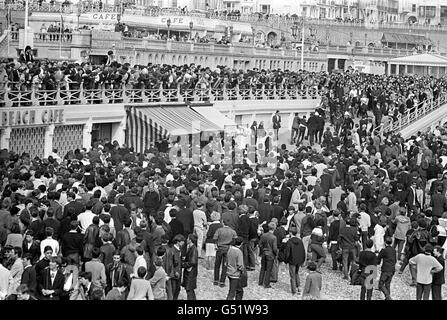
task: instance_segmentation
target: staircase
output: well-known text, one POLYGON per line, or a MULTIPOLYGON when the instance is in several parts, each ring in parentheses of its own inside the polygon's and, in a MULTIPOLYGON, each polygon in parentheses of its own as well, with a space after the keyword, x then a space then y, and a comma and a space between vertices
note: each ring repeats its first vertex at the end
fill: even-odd
POLYGON ((408 138, 419 131, 424 132, 428 131, 435 125, 445 117, 447 116, 447 93, 443 93, 435 100, 431 100, 421 103, 417 106, 399 117, 398 120, 384 125, 383 124, 377 129, 382 135, 389 132, 400 132, 403 138, 408 138))

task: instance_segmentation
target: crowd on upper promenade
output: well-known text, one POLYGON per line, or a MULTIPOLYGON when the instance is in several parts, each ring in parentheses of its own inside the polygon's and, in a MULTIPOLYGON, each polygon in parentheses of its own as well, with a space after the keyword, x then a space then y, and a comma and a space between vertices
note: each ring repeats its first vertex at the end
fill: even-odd
POLYGON ((350 70, 329 74, 325 71, 313 72, 300 70, 266 69, 255 68, 247 70, 239 70, 226 66, 212 68, 196 64, 174 65, 159 64, 133 65, 116 61, 113 51, 109 51, 109 54, 100 65, 94 65, 90 62, 74 63, 59 61, 39 60, 34 58, 31 48, 27 47, 26 51, 20 55, 18 61, 0 64, 0 87, 3 91, 8 88, 10 95, 16 95, 19 91, 23 97, 33 89, 37 92, 54 91, 60 89, 61 93, 81 90, 96 90, 100 89, 120 91, 121 88, 140 90, 162 89, 167 90, 196 90, 204 92, 211 90, 238 90, 247 95, 251 89, 256 96, 262 95, 262 90, 267 90, 270 95, 274 89, 279 98, 285 99, 287 94, 297 97, 297 92, 306 91, 322 96, 322 103, 330 109, 331 117, 335 117, 337 109, 343 112, 353 110, 354 114, 364 115, 367 110, 378 114, 403 113, 427 99, 436 99, 446 86, 447 77, 435 78, 429 76, 407 75, 378 75, 364 74, 350 70))

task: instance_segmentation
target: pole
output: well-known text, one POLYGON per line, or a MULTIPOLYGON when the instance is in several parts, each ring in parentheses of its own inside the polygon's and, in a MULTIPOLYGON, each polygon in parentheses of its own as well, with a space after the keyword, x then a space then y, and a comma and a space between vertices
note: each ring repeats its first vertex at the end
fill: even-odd
POLYGON ((304 15, 303 17, 303 22, 302 31, 301 48, 301 69, 304 70, 304 38, 305 34, 304 36, 305 29, 304 20, 304 15))
POLYGON ((24 37, 24 47, 26 47, 28 39, 28 30, 29 16, 28 18, 29 10, 29 0, 25 0, 25 23, 24 30, 25 28, 24 37))

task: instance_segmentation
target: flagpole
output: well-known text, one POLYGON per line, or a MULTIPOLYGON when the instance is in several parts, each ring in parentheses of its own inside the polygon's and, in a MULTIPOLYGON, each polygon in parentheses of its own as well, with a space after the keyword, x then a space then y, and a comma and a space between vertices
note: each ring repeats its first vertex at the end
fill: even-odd
POLYGON ((303 15, 303 21, 302 32, 301 49, 301 69, 304 70, 304 44, 305 28, 304 21, 305 17, 303 15))
POLYGON ((60 28, 59 43, 59 57, 61 60, 62 56, 61 54, 62 46, 62 41, 63 25, 63 17, 61 13, 61 24, 60 28))
POLYGON ((25 28, 24 37, 24 49, 27 45, 28 37, 28 30, 29 16, 28 18, 29 12, 29 0, 25 0, 25 23, 24 30, 25 28))

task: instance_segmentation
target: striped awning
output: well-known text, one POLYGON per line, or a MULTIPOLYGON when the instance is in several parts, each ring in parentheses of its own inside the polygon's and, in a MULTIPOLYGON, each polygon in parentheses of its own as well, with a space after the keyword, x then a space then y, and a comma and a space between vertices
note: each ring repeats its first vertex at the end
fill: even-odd
POLYGON ((157 142, 163 139, 168 139, 170 135, 185 135, 203 132, 204 131, 220 131, 224 129, 224 124, 211 121, 201 114, 185 104, 180 105, 165 105, 137 107, 129 107, 127 116, 126 135, 126 140, 129 147, 133 147, 135 152, 143 152, 148 149, 151 143, 157 142))
POLYGON ((150 144, 161 140, 166 139, 169 137, 168 131, 144 113, 142 108, 137 108, 133 107, 128 110, 126 128, 126 144, 134 149, 134 151, 138 153, 143 152, 150 147, 150 144))

